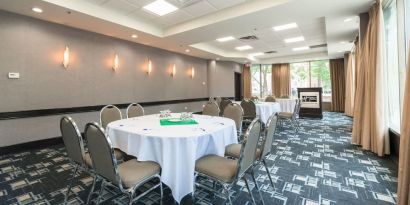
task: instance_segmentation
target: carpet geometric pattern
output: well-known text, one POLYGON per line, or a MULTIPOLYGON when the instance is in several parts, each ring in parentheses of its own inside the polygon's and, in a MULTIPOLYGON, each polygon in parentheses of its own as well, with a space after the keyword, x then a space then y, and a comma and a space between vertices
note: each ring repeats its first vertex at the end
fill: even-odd
MULTIPOLYGON (((397 165, 387 157, 382 158, 359 147, 351 144, 352 119, 341 114, 326 112, 323 119, 299 119, 300 127, 299 132, 295 133, 289 123, 277 127, 272 153, 267 162, 276 187, 271 187, 264 167, 255 167, 257 181, 260 186, 265 204, 296 205, 327 205, 342 204, 355 205, 396 204, 397 174, 397 165)), ((69 162, 63 145, 55 145, 47 148, 32 150, 0 156, 0 204, 15 205, 40 204, 62 204, 66 190, 67 181, 70 177, 74 167, 69 162)), ((83 204, 90 189, 93 177, 82 171, 76 176, 77 182, 73 186, 74 193, 69 196, 69 204, 83 204)), ((231 191, 233 204, 252 204, 243 181, 240 181, 231 191)), ((102 194, 103 204, 127 204, 127 197, 120 194, 115 188, 107 187, 102 194)), ((214 204, 223 204, 224 200, 205 190, 198 188, 196 192, 196 199, 195 204, 207 205, 214 204)), ((133 204, 147 205, 159 204, 160 197, 158 188, 142 198, 133 204)), ((165 185, 163 205, 175 204, 169 189, 165 185)), ((250 183, 257 204, 262 204, 254 184, 250 183)), ((187 195, 180 204, 192 204, 191 197, 187 195)), ((142 190, 151 188, 148 183, 142 190)), ((202 183, 210 183, 203 179, 202 183)), ((95 201, 96 194, 92 197, 95 201)))

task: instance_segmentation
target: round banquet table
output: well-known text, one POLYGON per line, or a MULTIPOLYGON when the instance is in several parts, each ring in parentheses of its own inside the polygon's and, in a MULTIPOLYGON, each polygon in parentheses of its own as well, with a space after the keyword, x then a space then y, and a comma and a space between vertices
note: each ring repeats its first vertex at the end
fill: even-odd
MULTIPOLYGON (((224 156, 225 148, 228 144, 238 143, 236 132, 236 126, 234 121, 230 119, 221 117, 214 117, 203 115, 193 115, 193 119, 199 124, 191 125, 161 125, 159 115, 158 114, 120 120, 109 123, 106 130, 109 137, 112 143, 113 147, 120 149, 130 155, 137 157, 139 161, 156 161, 161 167, 161 181, 165 184, 170 187, 174 199, 179 203, 184 196, 194 191, 194 181, 195 161, 201 157, 207 155, 212 154, 220 156, 224 156)), ((181 114, 172 113, 172 118, 179 118, 181 114)))
MULTIPOLYGON (((269 118, 273 113, 280 112, 282 111, 281 108, 280 104, 277 102, 257 102, 255 103, 256 109, 256 114, 260 119, 262 122, 266 124, 269 118)), ((240 101, 235 101, 233 102, 239 104, 242 102, 240 101)))
POLYGON ((280 105, 282 112, 294 112, 294 108, 295 108, 296 101, 295 99, 287 98, 276 98, 276 103, 277 101, 280 105))

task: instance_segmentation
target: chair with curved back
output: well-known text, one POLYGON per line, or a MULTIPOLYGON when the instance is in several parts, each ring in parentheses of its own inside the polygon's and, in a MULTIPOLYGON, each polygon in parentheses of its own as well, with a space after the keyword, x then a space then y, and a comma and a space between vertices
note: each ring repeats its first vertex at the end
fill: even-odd
POLYGON ((268 96, 265 98, 265 102, 276 102, 276 100, 274 96, 268 96))
POLYGON ((218 106, 219 108, 220 106, 220 102, 221 104, 222 98, 220 96, 216 96, 218 97, 215 97, 216 102, 218 106))
POLYGON ((102 127, 101 127, 96 123, 87 123, 85 130, 85 134, 88 140, 88 146, 94 169, 98 178, 102 180, 101 186, 96 204, 99 204, 103 190, 107 184, 115 185, 124 194, 128 195, 130 205, 137 200, 158 187, 160 187, 161 199, 163 195, 162 188, 162 184, 160 178, 160 167, 157 163, 149 161, 138 161, 134 159, 118 164, 114 154, 114 150, 112 147, 110 139, 106 135, 102 127), (135 190, 155 178, 159 179, 159 183, 153 186, 134 199, 135 190))
MULTIPOLYGON (((68 197, 72 187, 72 184, 78 171, 81 169, 86 172, 93 176, 91 159, 89 153, 85 152, 84 144, 83 139, 81 133, 78 128, 78 127, 72 118, 67 116, 63 116, 60 121, 60 129, 68 157, 71 163, 75 165, 74 171, 67 187, 67 191, 64 200, 64 204, 67 204, 68 197)), ((95 176, 94 178, 92 187, 87 198, 87 204, 88 204, 91 194, 93 191, 95 183, 95 176)))
POLYGON ((130 118, 142 116, 144 115, 144 110, 142 106, 140 104, 136 103, 132 103, 127 107, 126 114, 127 118, 130 118))
POLYGON ((219 116, 220 111, 218 105, 217 106, 216 102, 208 102, 204 105, 202 113, 204 115, 215 116, 219 116))
POLYGON ((241 107, 243 108, 244 114, 244 118, 245 120, 249 120, 250 122, 254 121, 252 120, 257 117, 256 114, 256 106, 254 102, 250 100, 245 99, 241 101, 241 107))
POLYGON ((249 99, 252 101, 259 100, 259 97, 257 96, 253 96, 249 99))
POLYGON ((291 123, 295 130, 295 132, 298 132, 300 126, 299 125, 298 119, 301 104, 299 99, 294 100, 296 101, 294 109, 294 112, 282 112, 278 113, 278 118, 282 126, 283 126, 283 121, 287 120, 287 121, 291 122, 291 123))
POLYGON ((219 105, 220 112, 220 116, 222 116, 225 108, 226 106, 232 103, 233 102, 229 99, 227 98, 223 98, 225 99, 222 99, 219 105))
MULTIPOLYGON (((121 110, 117 107, 113 105, 107 105, 103 107, 100 112, 100 124, 103 129, 106 129, 107 125, 112 122, 114 121, 121 120, 122 118, 121 110)), ((115 149, 115 155, 117 159, 118 160, 122 160, 126 155, 125 153, 118 149, 115 149)))
POLYGON ((229 118, 235 121, 236 128, 237 130, 238 138, 241 138, 242 132, 242 124, 244 112, 241 106, 235 103, 229 103, 225 108, 223 113, 223 117, 229 118))
MULTIPOLYGON (((249 186, 246 176, 251 175, 263 204, 264 202, 254 176, 253 166, 256 158, 256 151, 261 132, 261 122, 259 118, 255 118, 246 132, 246 141, 243 142, 243 147, 241 150, 239 159, 235 160, 215 155, 208 155, 201 158, 196 161, 195 169, 196 173, 195 178, 202 176, 222 185, 224 197, 232 205, 230 190, 239 180, 243 179, 254 204, 256 204, 255 200, 249 186)), ((196 186, 199 186, 219 194, 219 192, 214 190, 213 188, 196 182, 196 186)))

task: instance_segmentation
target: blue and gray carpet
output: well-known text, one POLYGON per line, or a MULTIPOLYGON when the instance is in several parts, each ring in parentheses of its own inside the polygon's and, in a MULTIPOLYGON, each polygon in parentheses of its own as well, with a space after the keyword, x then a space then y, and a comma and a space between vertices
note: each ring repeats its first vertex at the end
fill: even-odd
MULTIPOLYGON (((269 168, 275 182, 275 190, 271 187, 265 171, 262 167, 256 168, 257 181, 261 187, 262 195, 266 204, 294 205, 331 205, 338 204, 355 205, 396 204, 397 170, 397 165, 388 158, 381 158, 356 146, 350 144, 352 123, 351 118, 337 113, 325 113, 323 119, 302 119, 300 131, 296 134, 287 123, 277 129, 272 154, 268 161, 269 168)), ((11 154, 0 156, 0 204, 15 205, 38 204, 62 204, 67 183, 73 168, 67 159, 64 147, 60 145, 47 148, 11 154)), ((86 198, 92 182, 92 178, 84 172, 77 176, 78 181, 73 188, 74 194, 71 194, 69 200, 70 204, 83 204, 86 198)), ((232 191, 233 204, 252 204, 243 182, 239 182, 232 191)), ((202 189, 198 189, 196 195, 196 204, 207 205, 224 203, 222 199, 202 189)), ((119 194, 114 188, 106 188, 102 196, 105 204, 126 204, 127 197, 119 194)), ((159 190, 155 190, 134 204, 144 205, 159 204, 159 190)), ((163 205, 174 204, 170 191, 167 187, 164 191, 163 205)), ((251 185, 257 204, 262 203, 252 183, 251 185)), ((191 197, 185 197, 181 204, 192 204, 191 197)), ((149 189, 149 185, 141 189, 149 189)))

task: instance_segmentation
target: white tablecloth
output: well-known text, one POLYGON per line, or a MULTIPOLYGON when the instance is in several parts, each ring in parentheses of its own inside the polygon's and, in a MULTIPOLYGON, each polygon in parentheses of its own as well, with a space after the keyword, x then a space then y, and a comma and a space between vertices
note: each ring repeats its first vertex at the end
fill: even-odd
MULTIPOLYGON (((159 114, 115 121, 107 125, 107 133, 114 147, 120 149, 130 155, 136 156, 141 161, 155 161, 162 167, 161 177, 161 181, 171 188, 174 199, 178 202, 186 195, 194 191, 194 179, 195 161, 201 157, 207 155, 212 154, 224 156, 225 146, 230 144, 237 143, 236 127, 234 121, 228 118, 205 116, 207 115, 194 115, 194 119, 199 123, 196 125, 178 125, 160 126, 159 114)), ((171 114, 175 117, 179 117, 179 114, 171 114)))
POLYGON ((294 112, 294 108, 295 108, 296 101, 295 99, 283 98, 276 98, 276 103, 277 101, 280 105, 282 112, 294 112))
MULTIPOLYGON (((257 102, 256 104, 255 102, 256 109, 256 113, 262 122, 266 124, 269 118, 273 113, 277 112, 281 112, 281 108, 279 103, 277 102, 257 102)), ((233 102, 239 104, 242 102, 240 101, 235 101, 233 102)))

